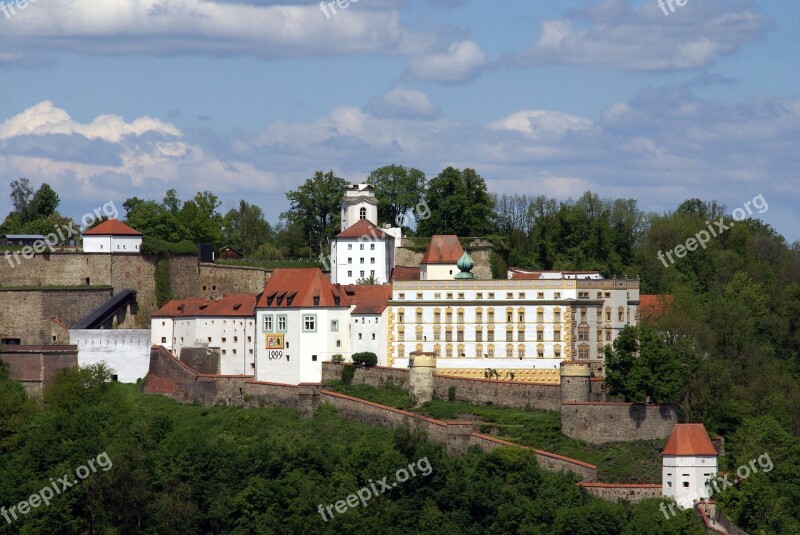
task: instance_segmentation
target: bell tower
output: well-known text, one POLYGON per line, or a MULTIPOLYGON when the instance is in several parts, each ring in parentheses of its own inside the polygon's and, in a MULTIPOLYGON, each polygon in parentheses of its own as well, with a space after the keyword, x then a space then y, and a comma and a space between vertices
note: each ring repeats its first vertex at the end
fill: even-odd
POLYGON ((378 205, 373 186, 365 183, 349 185, 342 199, 341 212, 341 231, 345 231, 360 220, 365 219, 377 226, 378 214, 378 205))

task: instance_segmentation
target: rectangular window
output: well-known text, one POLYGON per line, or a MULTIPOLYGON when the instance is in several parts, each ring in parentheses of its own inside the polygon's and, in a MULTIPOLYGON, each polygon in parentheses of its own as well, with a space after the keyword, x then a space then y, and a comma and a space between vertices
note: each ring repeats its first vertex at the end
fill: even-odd
POLYGON ((361 257, 363 258, 358 259, 360 260, 360 264, 364 264, 365 262, 365 258, 361 257))
POLYGON ((419 312, 416 312, 416 323, 422 323, 423 319, 423 314, 421 311, 417 311, 419 312))
POLYGON ((561 322, 561 315, 560 311, 555 311, 554 314, 554 322, 559 323, 561 322))
POLYGON ((554 333, 554 341, 559 342, 561 341, 561 331, 559 330, 555 330, 554 333))
POLYGON ((287 328, 287 319, 285 315, 278 315, 277 318, 277 331, 280 332, 286 332, 287 328))
POLYGON ((459 330, 458 332, 457 330, 457 341, 459 342, 463 342, 464 340, 464 332, 463 330, 459 330))
POLYGON ((511 330, 507 330, 506 333, 506 341, 508 342, 512 342, 513 340, 513 331, 511 330))
POLYGON ((347 261, 348 266, 350 264, 352 264, 352 259, 350 256, 347 261))
POLYGON ((303 315, 303 332, 316 332, 316 315, 303 315))
POLYGON ((477 329, 475 335, 476 333, 476 342, 482 342, 483 340, 483 332, 481 329, 477 329))
POLYGON ((273 330, 273 317, 268 315, 264 317, 264 330, 267 332, 272 332, 273 330))
POLYGON ((452 331, 448 330, 445 333, 445 341, 450 342, 452 341, 452 331))
POLYGON ((446 357, 451 358, 452 356, 452 351, 453 351, 451 347, 447 347, 449 348, 446 348, 446 357))
POLYGON ((482 323, 483 321, 483 316, 482 312, 478 311, 476 314, 475 319, 476 323, 482 323))
POLYGON ((375 270, 370 270, 370 275, 374 277, 375 275, 375 270))
POLYGON ((341 340, 337 340, 336 343, 336 347, 339 348, 341 347, 341 340))
POLYGON ((488 295, 488 299, 493 300, 491 299, 495 299, 495 293, 493 292, 489 292, 488 295))
POLYGON ((435 330, 434 333, 434 339, 435 341, 439 341, 441 338, 441 334, 439 330, 435 330))
POLYGON ((370 250, 375 250, 375 244, 373 243, 374 244, 370 244, 370 250))
POLYGON ((465 294, 461 292, 459 292, 458 295, 458 299, 465 299, 465 294))
POLYGON ((494 350, 494 346, 489 346, 487 352, 488 357, 490 358, 494 358, 495 354, 494 350))
POLYGON ((446 293, 446 299, 453 299, 453 293, 446 293))
POLYGON ((487 331, 487 341, 490 342, 494 342, 494 331, 495 330, 491 329, 487 331))
POLYGON ((538 312, 537 313, 537 322, 539 323, 543 323, 544 321, 544 312, 540 311, 538 312))
POLYGON ((347 274, 348 277, 352 277, 352 272, 353 271, 349 270, 348 269, 347 274))
POLYGON ((506 299, 509 300, 513 299, 513 292, 507 292, 506 295, 506 299))
POLYGON ((339 330, 339 324, 338 320, 331 320, 331 331, 334 332, 338 332, 339 330))
POLYGON ((476 299, 483 299, 483 294, 482 292, 478 292, 476 295, 476 299))
POLYGON ((452 312, 446 312, 445 319, 446 317, 446 323, 452 323, 452 312))
POLYGON ((611 341, 611 331, 609 330, 607 330, 605 334, 605 337, 606 341, 611 341))
POLYGON ((376 258, 372 257, 371 256, 370 261, 371 264, 375 264, 375 259, 376 258))
POLYGON ((544 331, 542 330, 537 330, 537 341, 540 342, 544 341, 544 331))
POLYGON ((416 299, 421 300, 423 299, 423 293, 417 293, 416 295, 416 299))
POLYGON ((400 323, 404 323, 405 321, 405 316, 404 312, 399 312, 398 315, 398 322, 400 323))
POLYGON ((398 299, 404 300, 405 298, 405 293, 402 292, 398 294, 398 299))
POLYGON ((441 321, 441 313, 439 312, 434 312, 434 323, 440 323, 441 321))
POLYGON ((457 322, 460 323, 464 323, 464 312, 458 312, 457 315, 457 322))
POLYGON ((523 330, 518 330, 518 341, 520 342, 524 342, 525 340, 525 331, 523 330))
POLYGON ((513 347, 509 346, 506 349, 506 357, 509 358, 513 358, 513 347))
POLYGON ((316 356, 318 355, 312 355, 312 361, 315 362, 316 362, 318 357, 316 356))
POLYGON ((437 292, 435 292, 434 295, 434 299, 436 300, 440 300, 441 298, 441 293, 437 292))
POLYGON ((512 323, 513 321, 513 312, 507 312, 507 323, 512 323))
POLYGON ((493 324, 494 322, 494 313, 493 311, 489 311, 488 314, 488 323, 493 324))
POLYGON ((561 293, 559 292, 555 292, 554 295, 554 299, 559 300, 557 299, 561 299, 561 293))
POLYGON ((360 277, 364 277, 365 273, 362 269, 360 272, 360 277))
POLYGON ((352 244, 348 244, 348 250, 352 250, 352 244))

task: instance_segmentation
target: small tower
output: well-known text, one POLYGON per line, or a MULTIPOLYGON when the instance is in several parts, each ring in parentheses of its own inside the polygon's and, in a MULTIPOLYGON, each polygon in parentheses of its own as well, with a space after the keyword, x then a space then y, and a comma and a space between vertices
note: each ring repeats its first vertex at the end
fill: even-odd
POLYGON ((374 225, 378 225, 378 205, 373 186, 365 183, 353 184, 348 186, 342 199, 341 210, 341 231, 345 231, 359 221, 365 219, 374 225))
POLYGON ((561 361, 560 380, 561 402, 586 402, 590 401, 590 391, 591 387, 590 383, 591 371, 590 367, 586 362, 561 361))
POLYGON ((706 486, 709 479, 716 478, 718 471, 718 455, 703 424, 695 423, 693 424, 676 424, 662 453, 662 494, 666 497, 672 497, 682 509, 692 508, 696 500, 709 498, 713 491, 706 486))
POLYGON ((434 390, 434 375, 436 368, 436 358, 435 353, 429 352, 415 352, 410 352, 409 369, 409 382, 411 397, 418 403, 423 403, 432 399, 434 390))

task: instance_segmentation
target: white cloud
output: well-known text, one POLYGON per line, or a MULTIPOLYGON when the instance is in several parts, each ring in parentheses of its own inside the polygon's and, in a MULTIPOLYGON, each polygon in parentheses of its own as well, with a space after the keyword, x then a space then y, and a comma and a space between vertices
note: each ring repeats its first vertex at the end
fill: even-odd
POLYGON ((437 107, 424 92, 417 90, 399 86, 392 89, 385 94, 376 102, 369 106, 369 110, 377 116, 383 116, 405 118, 432 118, 437 116, 441 113, 437 107))
POLYGON ((469 80, 477 76, 486 63, 486 55, 474 41, 466 40, 450 44, 446 51, 438 52, 412 58, 409 63, 411 73, 420 80, 445 83, 454 83, 469 80))
POLYGON ((563 19, 542 21, 539 37, 531 48, 524 52, 507 56, 500 64, 510 67, 527 67, 549 64, 568 64, 628 71, 666 71, 700 69, 710 66, 720 57, 734 53, 742 46, 761 37, 772 23, 770 17, 758 11, 752 0, 712 0, 690 3, 665 16, 655 0, 642 3, 637 7, 632 6, 628 0, 601 0, 582 10, 570 10, 563 19))
POLYGON ((489 123, 489 128, 500 130, 515 131, 534 139, 546 141, 559 139, 569 132, 577 133, 578 132, 587 133, 595 130, 594 124, 588 119, 555 111, 543 110, 526 110, 517 112, 497 121, 489 123))

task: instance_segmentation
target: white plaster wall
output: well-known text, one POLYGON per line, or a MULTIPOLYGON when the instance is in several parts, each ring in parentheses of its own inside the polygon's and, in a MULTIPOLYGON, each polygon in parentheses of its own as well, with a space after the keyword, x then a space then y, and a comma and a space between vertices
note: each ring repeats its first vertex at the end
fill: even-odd
POLYGON ((82 366, 104 362, 109 366, 114 369, 119 381, 125 383, 135 383, 137 379, 144 378, 148 371, 150 359, 151 333, 150 329, 95 329, 87 330, 70 330, 70 342, 78 346, 78 363, 82 366))
POLYGON ((681 508, 692 508, 694 499, 703 498, 710 498, 713 490, 706 487, 708 479, 716 476, 718 472, 717 456, 664 456, 662 463, 662 495, 674 498, 681 508), (683 486, 688 481, 688 487, 683 486))

